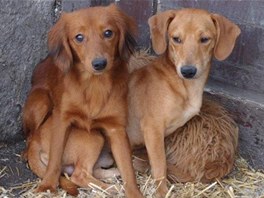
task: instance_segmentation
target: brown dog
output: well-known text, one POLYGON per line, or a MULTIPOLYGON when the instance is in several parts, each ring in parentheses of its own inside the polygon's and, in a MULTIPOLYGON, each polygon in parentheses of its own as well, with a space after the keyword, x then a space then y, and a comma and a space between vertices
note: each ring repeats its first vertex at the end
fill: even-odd
POLYGON ((36 174, 43 179, 38 189, 40 191, 50 190, 55 191, 61 171, 63 165, 75 165, 72 180, 80 186, 87 186, 89 182, 94 182, 102 187, 107 187, 92 177, 92 169, 99 155, 104 143, 103 135, 107 140, 121 174, 124 184, 127 197, 142 197, 137 185, 132 165, 130 146, 125 130, 127 122, 127 82, 128 76, 127 63, 134 46, 134 40, 132 35, 135 31, 135 25, 133 20, 122 12, 116 6, 112 5, 107 7, 95 7, 64 14, 50 31, 48 37, 49 56, 44 61, 37 65, 32 78, 32 88, 25 104, 23 117, 24 129, 27 136, 28 148, 26 155, 29 161, 29 165, 36 174), (45 159, 41 159, 40 154, 46 156, 47 168, 45 164, 45 159))
POLYGON ((229 56, 233 49, 236 39, 240 33, 240 29, 225 17, 202 10, 196 9, 184 9, 182 10, 170 10, 157 14, 149 19, 149 23, 153 47, 154 51, 160 56, 150 64, 133 72, 130 78, 128 99, 129 103, 129 121, 127 130, 130 141, 133 148, 139 147, 145 144, 150 162, 152 174, 153 178, 159 183, 158 195, 164 197, 167 192, 166 178, 167 172, 164 138, 172 133, 178 128, 182 126, 194 116, 199 113, 202 102, 203 89, 209 74, 211 60, 213 56, 219 60, 224 60, 229 56))

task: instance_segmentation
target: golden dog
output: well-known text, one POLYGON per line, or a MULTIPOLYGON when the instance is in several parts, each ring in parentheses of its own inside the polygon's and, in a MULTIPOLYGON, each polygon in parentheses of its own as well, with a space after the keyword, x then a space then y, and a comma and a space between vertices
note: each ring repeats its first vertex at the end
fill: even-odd
POLYGON ((128 101, 129 109, 129 121, 127 129, 129 139, 133 149, 135 149, 145 144, 150 162, 152 175, 159 185, 158 190, 158 195, 164 197, 168 191, 166 183, 167 170, 164 138, 173 133, 177 129, 182 126, 194 116, 198 114, 201 108, 203 91, 210 70, 211 60, 213 56, 219 60, 223 60, 227 58, 233 50, 236 39, 240 33, 239 27, 221 15, 210 13, 204 10, 196 9, 183 9, 181 10, 169 10, 153 16, 149 19, 150 32, 154 51, 160 56, 149 64, 141 68, 134 71, 130 76, 128 101))

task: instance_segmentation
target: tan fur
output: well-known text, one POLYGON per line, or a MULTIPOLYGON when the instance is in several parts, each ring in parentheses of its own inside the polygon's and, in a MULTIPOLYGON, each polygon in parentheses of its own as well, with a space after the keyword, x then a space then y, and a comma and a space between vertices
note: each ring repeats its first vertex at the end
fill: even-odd
POLYGON ((201 109, 200 114, 194 117, 182 127, 178 129, 170 136, 165 139, 168 168, 168 176, 175 182, 197 181, 208 182, 216 178, 221 178, 229 173, 233 167, 238 141, 238 127, 237 125, 224 108, 213 102, 208 100, 205 100, 201 109))
POLYGON ((212 14, 206 11, 197 9, 185 9, 181 10, 170 10, 155 15, 149 19, 150 30, 152 39, 153 49, 160 56, 144 67, 137 69, 131 74, 129 82, 129 93, 128 98, 129 114, 127 131, 131 145, 134 149, 146 145, 147 151, 151 166, 152 177, 160 184, 158 190, 158 196, 164 197, 168 190, 166 185, 167 169, 164 138, 172 133, 187 122, 194 116, 199 114, 202 103, 202 96, 204 87, 209 73, 211 61, 213 56, 220 60, 227 58, 233 49, 235 41, 240 32, 238 27, 223 16, 212 14), (198 69, 194 76, 188 79, 184 77, 181 71, 182 67, 190 65, 198 69))
POLYGON ((134 52, 134 53, 129 60, 129 61, 128 67, 129 73, 131 73, 136 70, 141 68, 144 67, 150 63, 157 58, 153 55, 150 55, 149 50, 145 49, 146 50, 142 50, 134 52))
MULTIPOLYGON (((133 36, 136 30, 134 21, 114 5, 104 7, 94 7, 63 14, 59 20, 50 31, 48 38, 49 55, 45 60, 37 65, 32 78, 32 87, 24 107, 23 116, 23 123, 28 145, 25 155, 33 172, 43 179, 37 191, 56 190, 63 166, 74 165, 74 170, 70 180, 80 186, 85 187, 91 182, 105 189, 107 185, 93 177, 93 168, 105 143, 104 138, 113 154, 124 183, 126 197, 143 197, 137 186, 132 164, 131 151, 125 128, 127 121, 127 84, 128 74, 127 63, 134 47, 135 42, 133 36), (103 69, 97 70, 92 62, 102 57, 107 63, 103 69), (109 36, 105 36, 109 29, 113 33, 109 36), (83 35, 83 40, 77 40, 79 34, 83 35)), ((77 194, 76 185, 71 188, 61 178, 61 185, 69 189, 72 194, 77 194)))
MULTIPOLYGON (((195 116, 182 127, 178 129, 172 134, 165 138, 166 155, 168 172, 168 178, 173 182, 209 182, 217 178, 219 179, 227 175, 232 169, 238 142, 238 129, 237 125, 227 111, 217 103, 206 99, 203 103, 200 113, 195 116)), ((134 159, 134 165, 135 169, 143 172, 149 169, 149 165, 147 156, 143 150, 133 152, 138 157, 134 159)))

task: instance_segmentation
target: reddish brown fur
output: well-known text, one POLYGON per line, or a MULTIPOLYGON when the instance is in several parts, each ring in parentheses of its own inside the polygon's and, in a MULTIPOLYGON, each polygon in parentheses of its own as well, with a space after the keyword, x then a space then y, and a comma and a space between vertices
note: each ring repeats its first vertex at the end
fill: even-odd
POLYGON ((137 187, 131 160, 131 153, 127 136, 125 130, 127 119, 127 105, 126 101, 128 72, 127 67, 127 62, 133 48, 134 41, 132 35, 135 31, 134 21, 122 12, 116 6, 112 5, 107 7, 95 7, 64 14, 61 17, 49 33, 48 39, 49 55, 44 61, 37 65, 32 78, 32 88, 27 99, 24 109, 23 118, 24 130, 27 136, 28 148, 25 155, 28 159, 30 167, 38 176, 43 179, 37 191, 51 190, 55 192, 63 165, 73 164, 75 168, 71 179, 76 185, 85 186, 92 182, 104 188, 108 186, 92 177, 92 170, 104 144, 104 135, 109 144, 123 180, 127 197, 143 197, 137 187), (97 57, 104 57, 107 61, 107 67, 102 71, 95 71, 91 63, 97 57), (84 41, 78 42, 74 37, 80 33, 84 35, 84 41), (45 154, 48 162, 47 168, 41 159, 40 153, 45 154), (110 38, 104 37, 104 31, 110 30, 114 33, 110 38))
POLYGON ((214 55, 219 61, 227 58, 232 51, 237 37, 240 33, 240 29, 234 24, 224 17, 216 14, 212 14, 206 11, 197 9, 185 9, 181 10, 169 10, 153 16, 149 19, 150 30, 152 39, 153 48, 156 53, 161 55, 146 66, 134 71, 130 77, 128 101, 129 101, 129 121, 127 130, 131 145, 135 148, 146 145, 148 156, 150 161, 152 176, 160 184, 158 188, 158 196, 164 197, 168 190, 166 185, 167 169, 164 138, 169 135, 199 113, 202 102, 203 89, 209 73, 211 60, 214 55), (181 72, 182 67, 187 65, 194 66, 197 70, 196 74, 190 79, 186 79, 181 72), (206 42, 202 42, 203 38, 209 38, 206 42))

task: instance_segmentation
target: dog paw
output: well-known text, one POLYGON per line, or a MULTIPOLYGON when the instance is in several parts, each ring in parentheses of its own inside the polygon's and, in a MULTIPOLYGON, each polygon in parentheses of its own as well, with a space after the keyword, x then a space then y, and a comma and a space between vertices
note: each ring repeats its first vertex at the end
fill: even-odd
POLYGON ((156 195, 157 198, 165 198, 167 193, 168 193, 168 189, 166 183, 164 182, 162 183, 160 183, 162 184, 158 187, 156 195))
POLYGON ((144 198, 143 194, 142 194, 138 188, 137 188, 132 191, 127 190, 126 193, 126 197, 129 198, 144 198))
POLYGON ((50 191, 51 193, 55 193, 56 191, 56 186, 47 184, 40 184, 36 190, 37 194, 39 192, 45 192, 50 191))

